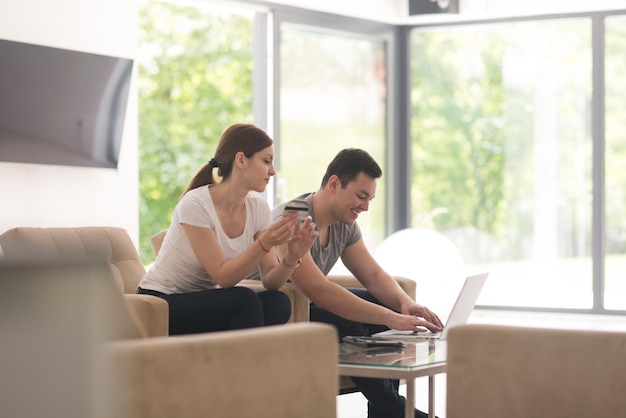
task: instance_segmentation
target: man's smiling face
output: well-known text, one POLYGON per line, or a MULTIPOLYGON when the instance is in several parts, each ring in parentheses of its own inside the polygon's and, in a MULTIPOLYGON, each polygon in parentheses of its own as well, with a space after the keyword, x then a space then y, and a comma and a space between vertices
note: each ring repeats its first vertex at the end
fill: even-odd
POLYGON ((368 210, 370 202, 375 196, 376 188, 376 179, 373 178, 362 172, 346 185, 342 186, 338 178, 332 179, 337 182, 337 186, 335 190, 336 202, 333 214, 338 221, 348 224, 354 223, 357 219, 360 213, 368 210))

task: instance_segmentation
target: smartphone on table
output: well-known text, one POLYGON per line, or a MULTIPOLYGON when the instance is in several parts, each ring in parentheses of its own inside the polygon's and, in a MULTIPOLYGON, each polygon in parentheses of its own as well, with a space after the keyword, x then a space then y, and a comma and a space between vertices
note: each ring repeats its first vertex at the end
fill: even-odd
POLYGON ((407 345, 402 341, 392 340, 380 337, 353 336, 343 336, 343 342, 362 346, 371 347, 396 347, 403 348, 407 345))

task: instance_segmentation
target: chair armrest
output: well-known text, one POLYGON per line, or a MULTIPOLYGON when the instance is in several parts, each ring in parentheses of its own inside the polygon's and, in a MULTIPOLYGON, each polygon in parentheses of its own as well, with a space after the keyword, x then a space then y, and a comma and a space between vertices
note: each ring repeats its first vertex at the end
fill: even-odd
POLYGON ((155 296, 140 294, 124 294, 124 299, 129 310, 136 321, 141 334, 146 337, 150 337, 165 336, 169 335, 169 308, 168 304, 165 300, 155 296))
MULTIPOLYGON (((295 322, 308 322, 310 318, 309 300, 293 283, 289 282, 282 286, 279 290, 286 294, 290 300, 292 308, 292 314, 288 322, 290 323, 295 322)), ((257 292, 266 290, 259 280, 251 280, 247 279, 241 281, 238 285, 250 288, 257 292)))
MULTIPOLYGON (((354 276, 346 275, 329 275, 328 278, 329 280, 342 286, 342 287, 363 288, 363 284, 357 280, 354 276)), ((416 290, 416 283, 412 280, 404 277, 398 276, 392 276, 398 283, 405 293, 415 300, 416 290)))
POLYGON ((106 345, 104 351, 105 367, 114 372, 114 389, 107 416, 141 418, 168 416, 187 417, 297 417, 301 418, 332 417, 336 416, 337 376, 337 334, 332 326, 316 323, 298 323, 276 326, 165 338, 157 338, 117 342, 106 345))

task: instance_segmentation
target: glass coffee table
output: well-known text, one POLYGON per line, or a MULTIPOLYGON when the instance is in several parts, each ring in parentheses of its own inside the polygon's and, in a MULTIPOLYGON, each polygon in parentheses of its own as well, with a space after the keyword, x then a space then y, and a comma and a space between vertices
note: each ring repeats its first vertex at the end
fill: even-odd
POLYGON ((350 376, 407 380, 407 396, 405 414, 406 418, 414 418, 415 396, 415 378, 429 376, 429 417, 435 417, 434 408, 434 379, 436 374, 446 372, 446 341, 424 341, 422 342, 406 342, 406 347, 366 347, 343 342, 339 346, 339 374, 343 376, 350 376))

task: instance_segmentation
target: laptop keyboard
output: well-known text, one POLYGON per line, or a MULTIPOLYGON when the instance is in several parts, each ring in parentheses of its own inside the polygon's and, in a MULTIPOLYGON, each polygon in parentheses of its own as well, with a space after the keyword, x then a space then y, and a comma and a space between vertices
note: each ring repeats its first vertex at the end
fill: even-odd
POLYGON ((441 333, 439 332, 433 333, 435 332, 417 332, 413 334, 419 338, 430 339, 439 339, 441 335, 441 333))

